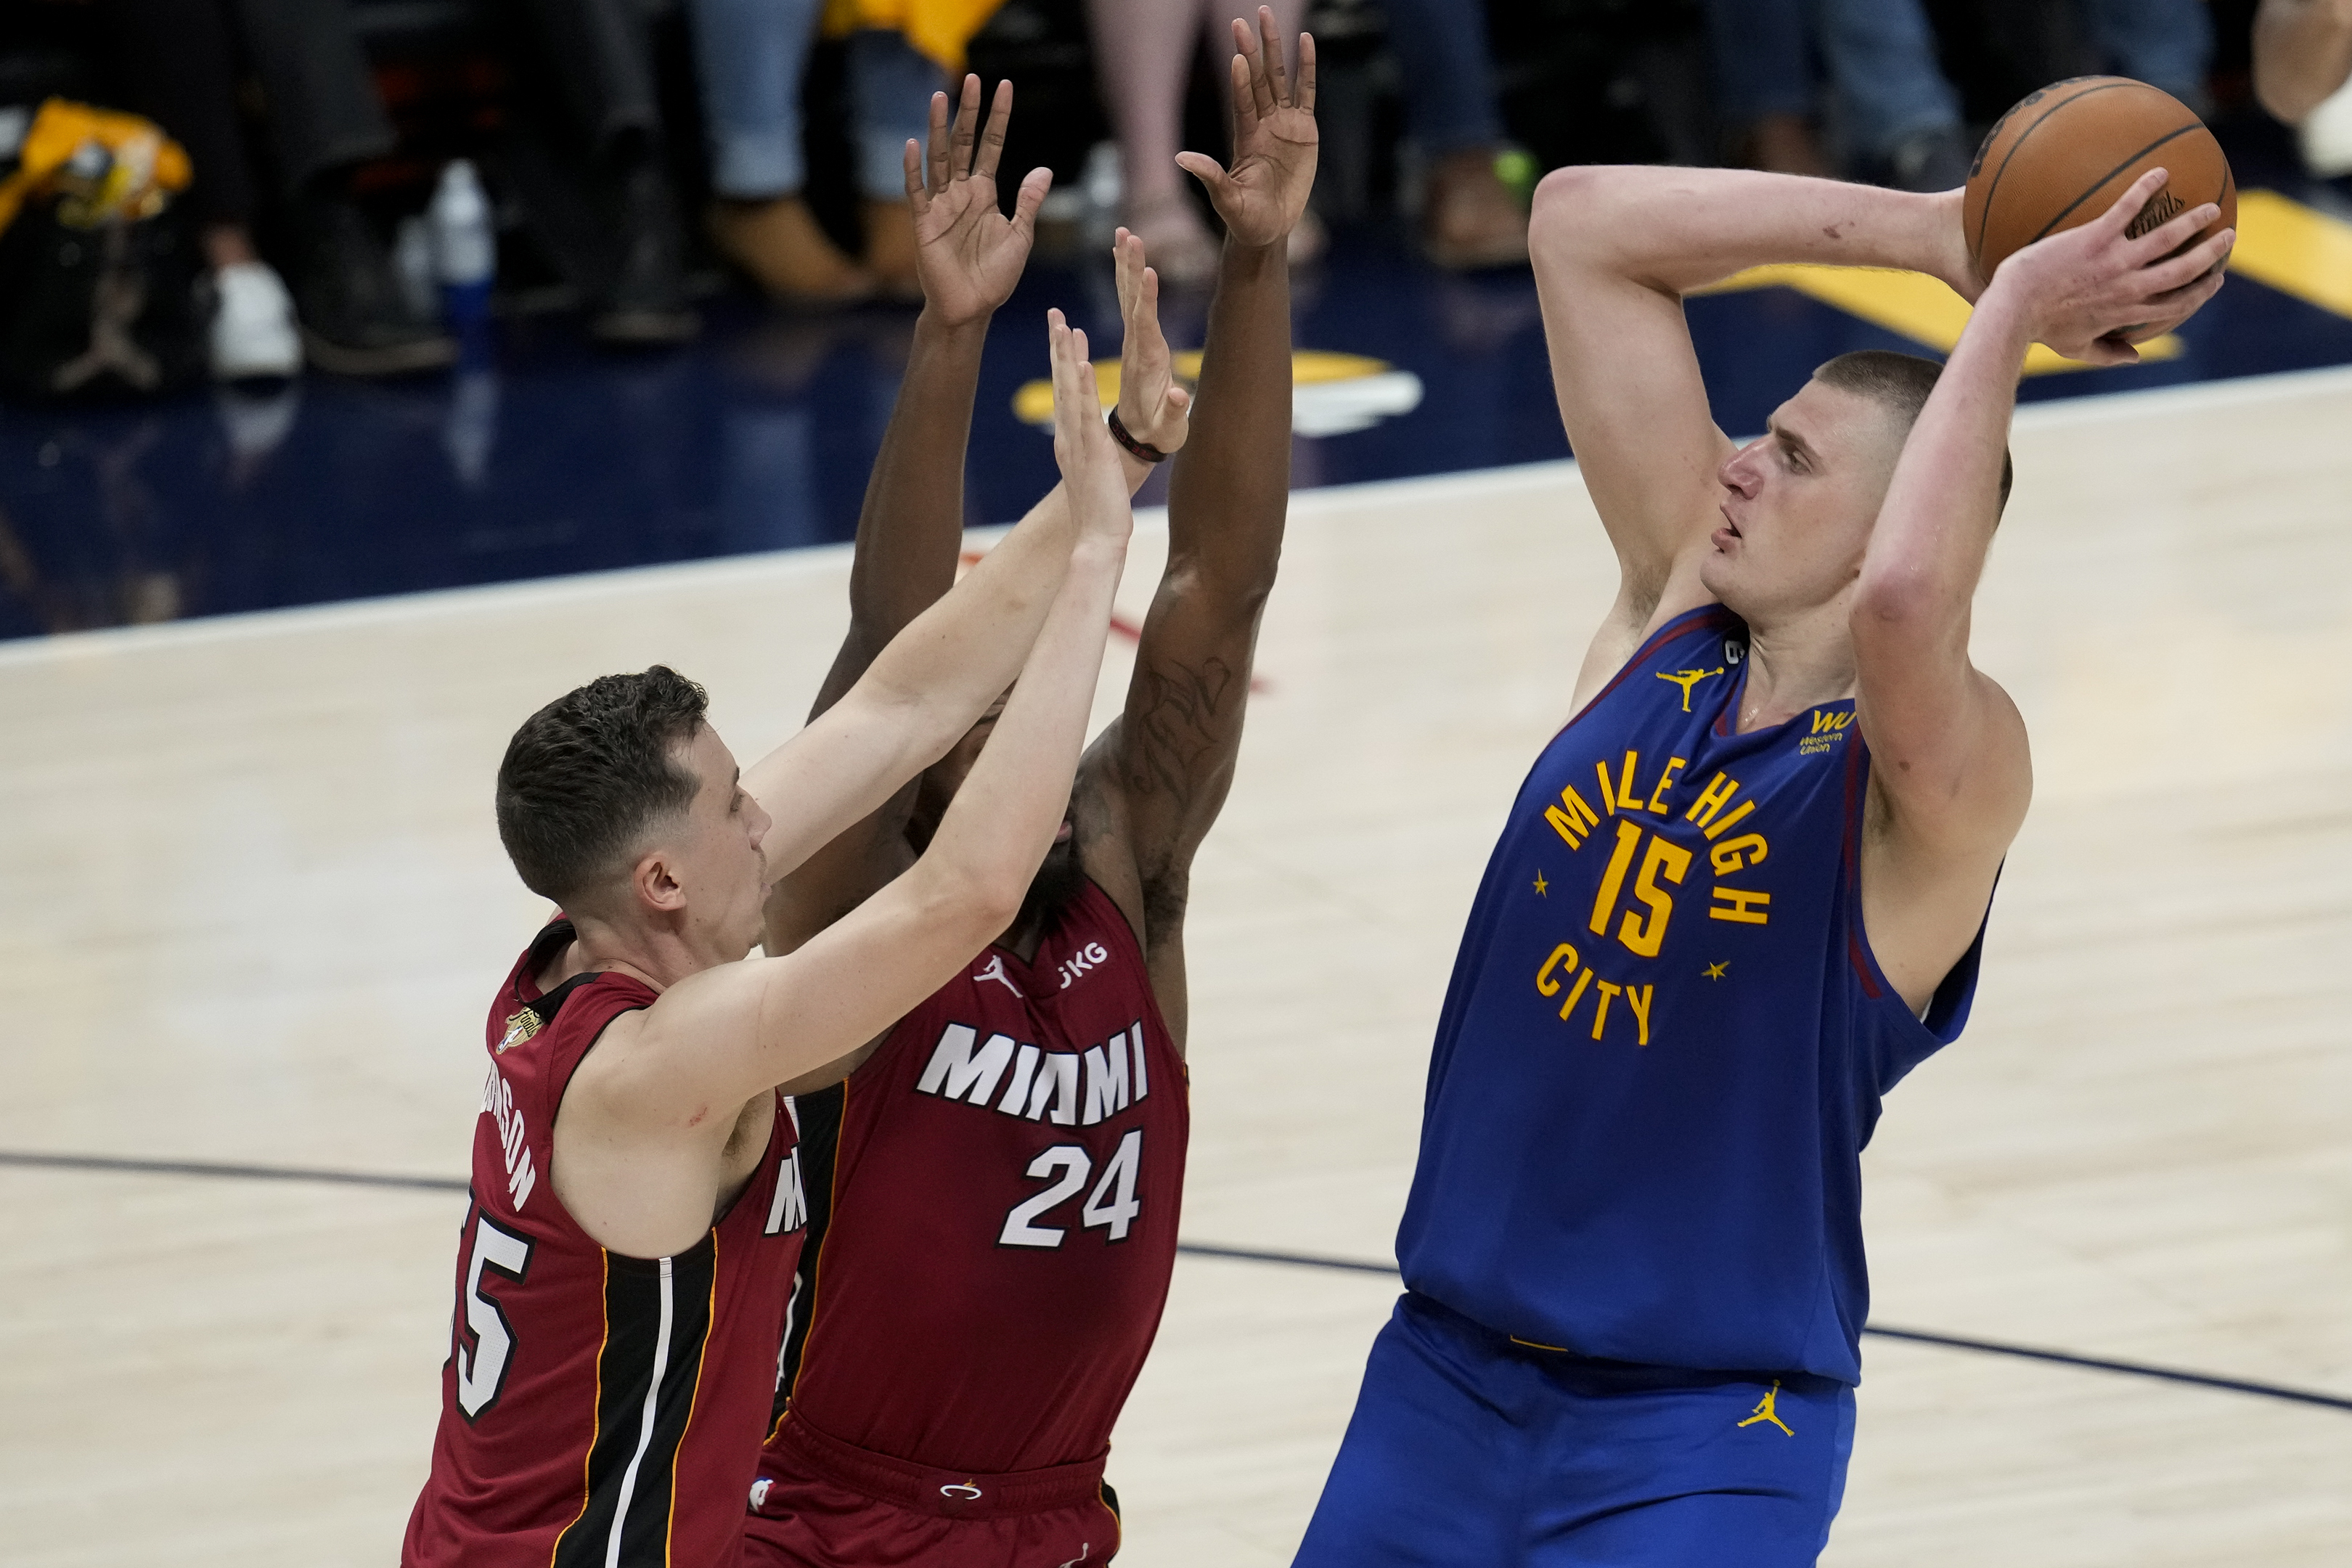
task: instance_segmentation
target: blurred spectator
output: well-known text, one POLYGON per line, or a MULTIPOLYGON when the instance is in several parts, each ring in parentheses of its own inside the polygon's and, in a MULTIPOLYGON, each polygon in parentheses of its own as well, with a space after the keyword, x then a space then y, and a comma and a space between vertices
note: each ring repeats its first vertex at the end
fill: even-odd
MULTIPOLYGON (((593 281, 591 331, 606 342, 626 344, 672 343, 695 335, 698 319, 686 304, 680 216, 665 167, 661 121, 646 12, 637 0, 522 0, 533 45, 556 79, 571 126, 587 154, 591 191, 614 248, 593 281)), ((244 4, 343 5, 346 0, 243 0, 244 4)))
MULTIPOLYGON (((897 299, 919 301, 911 214, 906 200, 901 153, 907 141, 926 135, 930 96, 947 85, 943 68, 893 27, 856 26, 846 40, 853 142, 866 247, 864 267, 851 261, 825 236, 802 196, 806 176, 802 102, 806 54, 826 0, 690 0, 696 55, 710 150, 715 202, 709 215, 709 233, 721 250, 775 298, 804 303, 842 303, 864 298, 878 287, 897 299)), ((962 6, 968 26, 951 22, 934 46, 961 61, 961 43, 993 7, 982 0, 962 6)))
POLYGON ((1811 0, 1706 0, 1706 22, 1728 160, 1737 165, 1780 173, 1825 177, 1830 172, 1813 127, 1818 89, 1813 61, 1813 33, 1807 21, 1811 0))
POLYGON ((2212 105, 2207 81, 2213 48, 2212 23, 2205 0, 2082 0, 2105 69, 2146 82, 2173 95, 2200 116, 2210 114, 2212 105))
MULTIPOLYGON (((364 58, 338 0, 231 0, 247 57, 261 84, 284 215, 285 253, 308 357, 323 369, 357 375, 396 374, 445 365, 455 358, 456 343, 406 300, 380 236, 350 195, 351 166, 393 150, 394 136, 378 104, 364 58)), ((224 168, 230 149, 216 140, 212 153, 192 147, 202 182, 207 163, 224 168)), ((220 0, 194 0, 208 9, 220 0)))
MULTIPOLYGON (((1204 37, 1220 82, 1229 90, 1234 19, 1257 29, 1256 6, 1241 0, 1088 0, 1097 66, 1104 102, 1121 149, 1123 223, 1143 239, 1158 275, 1173 284, 1201 284, 1214 275, 1219 249, 1188 189, 1188 179, 1174 162, 1181 136, 1183 100, 1198 39, 1204 37)), ((1322 249, 1324 232, 1311 209, 1293 231, 1288 247, 1293 261, 1306 260, 1322 249)), ((1287 53, 1294 50, 1307 0, 1272 0, 1275 26, 1287 53)))
POLYGON ((1827 68, 1834 121, 1851 173, 1876 183, 1918 191, 1946 190, 1965 181, 1969 153, 1958 94, 1938 68, 1935 36, 1917 0, 1708 0, 1708 22, 1725 118, 1733 136, 1735 161, 1780 172, 1818 174, 1828 170, 1809 121, 1817 94, 1813 56, 1816 46, 1827 68))
POLYGON ((2255 92, 2265 109, 2282 121, 2298 124, 2352 79, 2352 0, 2263 0, 2254 22, 2253 59, 2255 92))
POLYGON ((234 55, 227 22, 213 0, 94 0, 92 50, 114 69, 124 106, 152 120, 188 152, 194 176, 184 208, 196 226, 216 301, 207 343, 212 372, 222 380, 288 377, 299 371, 302 355, 292 299, 280 276, 260 258, 253 240, 256 193, 236 119, 234 55))
POLYGON ((1428 163, 1422 217, 1423 243, 1431 258, 1445 268, 1463 269, 1523 264, 1528 260, 1528 213, 1496 171, 1505 135, 1482 4, 1477 0, 1382 0, 1390 18, 1391 47, 1401 63, 1409 134, 1428 163))
MULTIPOLYGON (((311 358, 324 369, 360 374, 396 373, 450 363, 455 344, 406 299, 376 223, 354 198, 352 177, 357 165, 394 152, 396 142, 343 0, 233 0, 265 101, 268 132, 287 212, 286 228, 296 300, 311 358)), ((591 331, 604 340, 625 343, 668 342, 692 335, 697 319, 686 306, 677 216, 660 158, 659 119, 645 21, 630 0, 523 0, 519 8, 551 76, 585 159, 609 254, 592 286, 591 331)))

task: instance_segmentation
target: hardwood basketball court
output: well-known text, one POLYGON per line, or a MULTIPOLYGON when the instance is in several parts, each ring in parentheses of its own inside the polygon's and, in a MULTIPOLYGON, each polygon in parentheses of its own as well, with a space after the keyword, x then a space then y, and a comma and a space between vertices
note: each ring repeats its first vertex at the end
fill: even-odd
MULTIPOLYGON (((522 715, 587 676, 665 660, 710 686, 719 729, 748 755, 796 724, 841 634, 848 554, 825 549, 0 647, 0 969, 10 980, 0 1113, 0 1556, 20 1568, 126 1563, 280 1568, 389 1563, 428 1458, 487 996, 542 912, 505 866, 488 814, 495 761, 522 715), (285 1169, 408 1179, 408 1184, 273 1176, 285 1169)), ((1978 604, 1977 658, 2015 694, 2034 732, 2038 795, 1997 898, 1976 1016, 1965 1037, 1901 1085, 1867 1157, 1876 1325, 2273 1385, 2290 1396, 1874 1336, 1834 1565, 2340 1564, 2352 1561, 2352 963, 2351 541, 2343 491, 2352 372, 2326 371, 2031 407, 2018 420, 2018 487, 1978 604)), ((1192 909, 1193 1142, 1184 1233, 1202 1247, 1384 1264, 1411 1169, 1428 1042, 1463 913, 1520 772, 1556 726, 1613 568, 1570 464, 1300 494, 1237 787, 1197 867, 1192 909)), ((1165 1326, 1112 1454, 1133 1568, 1280 1568, 1298 1538, 1396 1283, 1381 1272, 1192 1254, 1181 1262, 1165 1326)), ((1147 519, 1121 599, 1139 619, 1161 547, 1147 519)))

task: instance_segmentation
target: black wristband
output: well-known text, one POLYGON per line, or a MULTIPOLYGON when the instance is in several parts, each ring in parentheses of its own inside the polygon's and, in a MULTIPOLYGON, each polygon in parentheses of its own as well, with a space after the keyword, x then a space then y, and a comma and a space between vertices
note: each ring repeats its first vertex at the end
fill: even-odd
POLYGON ((1155 465, 1165 460, 1170 455, 1135 437, 1126 429, 1115 405, 1108 413, 1107 421, 1108 428, 1115 440, 1130 454, 1144 463, 1155 465))

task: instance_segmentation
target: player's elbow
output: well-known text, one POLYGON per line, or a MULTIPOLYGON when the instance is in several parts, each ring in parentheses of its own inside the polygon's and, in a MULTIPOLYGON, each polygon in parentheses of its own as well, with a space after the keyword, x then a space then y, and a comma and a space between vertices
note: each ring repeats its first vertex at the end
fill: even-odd
POLYGON ((926 920, 939 928, 955 930, 969 938, 975 950, 1005 931, 1017 918, 1035 868, 1000 853, 961 854, 953 847, 936 844, 919 867, 926 920))
POLYGON ((1598 165, 1567 165, 1549 173, 1539 184, 1533 197, 1529 230, 1529 247, 1538 263, 1563 259, 1592 250, 1598 238, 1612 229, 1607 216, 1619 198, 1627 171, 1598 165))
POLYGON ((1865 573, 1851 603, 1848 626, 1858 651, 1892 643, 1913 643, 1932 637, 1953 620, 1956 597, 1949 586, 1929 572, 1916 571, 1865 573))

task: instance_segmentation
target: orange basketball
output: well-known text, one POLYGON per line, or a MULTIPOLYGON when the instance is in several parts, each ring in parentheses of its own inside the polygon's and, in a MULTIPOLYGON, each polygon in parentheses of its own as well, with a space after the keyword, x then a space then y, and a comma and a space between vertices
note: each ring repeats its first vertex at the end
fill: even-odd
POLYGON ((2137 237, 2196 205, 2218 203, 2221 213, 2191 244, 2235 224, 2237 199, 2231 172, 2219 143, 2197 115, 2172 96, 2137 80, 2115 77, 2086 77, 2062 81, 2034 92, 2011 108, 1990 131, 1971 166, 1964 200, 1964 232, 1979 277, 1988 280, 2000 262, 2029 243, 2103 215, 2139 176, 2156 166, 2168 171, 2168 184, 2144 206, 2128 231, 2137 237))

